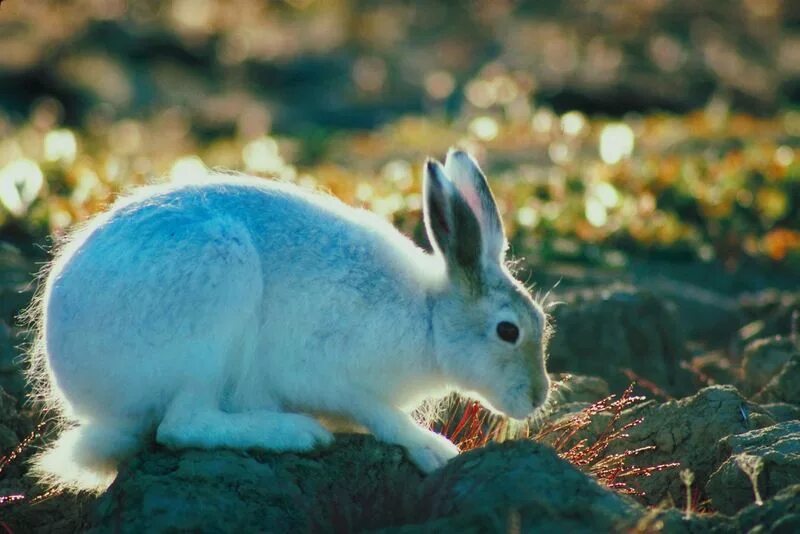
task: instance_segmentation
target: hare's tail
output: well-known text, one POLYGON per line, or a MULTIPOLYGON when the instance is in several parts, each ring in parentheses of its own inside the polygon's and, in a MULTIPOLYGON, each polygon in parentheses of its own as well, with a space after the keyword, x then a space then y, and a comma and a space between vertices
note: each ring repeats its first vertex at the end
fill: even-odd
POLYGON ((141 435, 127 428, 91 422, 87 422, 61 432, 58 438, 45 449, 33 457, 31 473, 47 486, 75 491, 99 492, 105 490, 115 478, 119 463, 134 453, 141 446, 141 435))

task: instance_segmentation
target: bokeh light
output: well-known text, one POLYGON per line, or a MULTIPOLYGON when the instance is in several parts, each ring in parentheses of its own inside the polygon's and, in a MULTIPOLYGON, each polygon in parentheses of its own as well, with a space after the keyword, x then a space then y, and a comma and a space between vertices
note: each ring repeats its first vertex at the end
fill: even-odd
POLYGON ((21 158, 13 161, 0 170, 0 202, 13 216, 20 217, 25 215, 28 208, 40 193, 44 182, 44 176, 36 162, 29 159, 21 158))
POLYGON ((635 137, 631 128, 623 123, 605 125, 600 133, 599 146, 599 153, 603 161, 609 164, 614 164, 629 156, 633 153, 635 141, 635 137))

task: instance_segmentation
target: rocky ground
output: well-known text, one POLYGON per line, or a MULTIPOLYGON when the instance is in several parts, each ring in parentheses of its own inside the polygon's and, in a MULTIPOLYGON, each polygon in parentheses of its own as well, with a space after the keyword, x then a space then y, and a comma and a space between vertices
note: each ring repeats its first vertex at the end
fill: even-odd
MULTIPOLYGON (((607 445, 603 458, 646 447, 629 461, 638 466, 680 465, 625 480, 635 495, 622 495, 568 460, 563 443, 554 451, 552 441, 523 439, 494 443, 465 452, 441 471, 424 478, 405 457, 402 450, 364 435, 341 435, 331 448, 306 455, 205 451, 170 452, 154 446, 126 463, 113 487, 99 497, 63 494, 37 501, 42 490, 26 477, 26 457, 48 437, 38 438, 0 471, 0 495, 25 497, 0 507, 0 526, 10 532, 211 531, 485 531, 522 530, 712 532, 790 532, 800 527, 800 342, 797 338, 795 310, 800 308, 800 295, 771 292, 730 297, 695 288, 705 298, 693 300, 688 290, 678 300, 656 286, 604 284, 567 287, 553 298, 564 303, 551 309, 557 328, 551 343, 550 370, 570 373, 551 413, 539 426, 566 421, 610 393, 619 394, 634 378, 649 400, 629 405, 619 416, 618 424, 642 420, 607 445), (687 490, 682 470, 690 470, 694 479, 687 490), (695 335, 702 321, 706 336, 695 335)), ((39 417, 26 403, 18 346, 26 337, 14 317, 33 295, 29 275, 36 268, 32 261, 9 246, 0 253, 2 308, 0 312, 0 449, 10 452, 35 429, 39 417)), ((570 440, 593 442, 603 433, 612 414, 601 411, 570 440)))

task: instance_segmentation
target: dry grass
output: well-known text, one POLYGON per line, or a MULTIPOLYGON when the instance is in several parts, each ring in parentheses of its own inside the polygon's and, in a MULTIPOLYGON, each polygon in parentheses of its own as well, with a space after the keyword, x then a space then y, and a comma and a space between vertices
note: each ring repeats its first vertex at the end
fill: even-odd
MULTIPOLYGON (((44 427, 44 423, 40 423, 37 427, 15 446, 11 451, 0 458, 0 475, 2 475, 8 466, 20 458, 23 454, 37 438, 41 436, 44 427)), ((29 498, 23 494, 8 494, 6 495, 0 495, 0 507, 6 506, 18 503, 29 498)))
POLYGON ((474 401, 458 399, 450 407, 444 423, 437 430, 451 440, 463 451, 469 450, 484 446, 491 441, 502 441, 511 437, 526 438, 551 444, 559 456, 595 478, 603 485, 620 493, 635 495, 642 495, 631 483, 642 477, 648 477, 657 472, 678 467, 677 462, 646 466, 631 465, 631 460, 644 452, 654 450, 654 446, 625 449, 624 445, 630 429, 640 424, 643 419, 639 418, 625 422, 623 416, 625 410, 644 400, 646 397, 633 395, 633 383, 619 396, 611 395, 568 417, 546 422, 534 431, 529 424, 513 430, 506 419, 491 414, 474 401), (592 439, 579 437, 598 417, 610 416, 601 431, 592 439), (608 453, 612 444, 624 450, 619 453, 608 453))
POLYGON ((629 484, 638 478, 647 477, 657 472, 678 467, 678 462, 660 464, 651 466, 638 466, 630 465, 630 460, 644 452, 653 450, 655 446, 640 447, 631 449, 625 449, 620 453, 607 453, 612 444, 624 444, 629 435, 627 431, 642 423, 643 417, 626 422, 622 420, 624 410, 644 400, 644 396, 633 396, 633 383, 618 398, 614 394, 593 404, 565 420, 550 423, 539 429, 534 438, 538 441, 549 439, 560 456, 583 471, 592 475, 602 484, 621 493, 638 495, 642 494, 629 484), (575 439, 579 432, 587 428, 599 414, 610 414, 610 418, 603 429, 592 442, 587 438, 575 439))
MULTIPOLYGON (((9 452, 0 458, 0 477, 4 476, 4 471, 12 464, 19 461, 25 457, 34 443, 47 434, 48 422, 41 422, 23 439, 9 452)), ((43 501, 63 493, 63 490, 56 488, 51 488, 33 496, 22 493, 16 493, 0 495, 0 508, 18 505, 35 505, 43 501)), ((0 526, 10 532, 10 527, 0 521, 0 526)))

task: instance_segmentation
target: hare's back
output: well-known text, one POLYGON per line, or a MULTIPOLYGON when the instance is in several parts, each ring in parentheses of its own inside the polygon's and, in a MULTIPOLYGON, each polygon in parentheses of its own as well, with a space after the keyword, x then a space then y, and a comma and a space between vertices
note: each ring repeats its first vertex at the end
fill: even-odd
POLYGON ((170 335, 182 313, 190 314, 207 305, 212 307, 232 294, 258 295, 264 285, 286 286, 290 280, 313 278, 321 282, 356 276, 377 281, 393 274, 387 272, 385 256, 410 257, 403 249, 414 246, 385 222, 364 211, 350 208, 333 198, 303 191, 288 185, 256 179, 222 179, 216 182, 178 187, 162 186, 142 189, 125 198, 81 229, 57 255, 47 282, 46 297, 48 336, 54 328, 112 331, 125 328, 133 332, 140 327, 152 333, 156 322, 170 335), (112 321, 118 322, 118 328, 108 328, 112 321))
POLYGON ((176 304, 168 298, 174 293, 175 300, 182 295, 196 302, 216 288, 234 283, 236 272, 249 273, 245 279, 260 283, 262 259, 253 239, 253 220, 259 211, 273 211, 270 206, 286 204, 280 189, 236 183, 222 182, 179 187, 161 186, 141 189, 117 202, 109 211, 98 216, 76 233, 57 255, 47 281, 46 300, 51 309, 48 319, 62 313, 70 317, 88 316, 93 309, 118 315, 125 310, 137 310, 146 317, 158 316, 157 310, 176 304))
POLYGON ((423 265, 420 251, 386 221, 367 211, 352 208, 331 197, 304 191, 289 185, 254 179, 221 179, 217 182, 178 187, 164 186, 142 189, 121 201, 76 234, 57 256, 48 280, 46 299, 69 317, 89 316, 91 311, 119 315, 120 310, 137 310, 145 320, 172 302, 165 297, 195 295, 195 300, 212 293, 214 287, 227 287, 240 279, 244 285, 285 285, 289 280, 314 278, 321 283, 348 280, 350 285, 394 286, 404 278, 413 283, 423 265))

